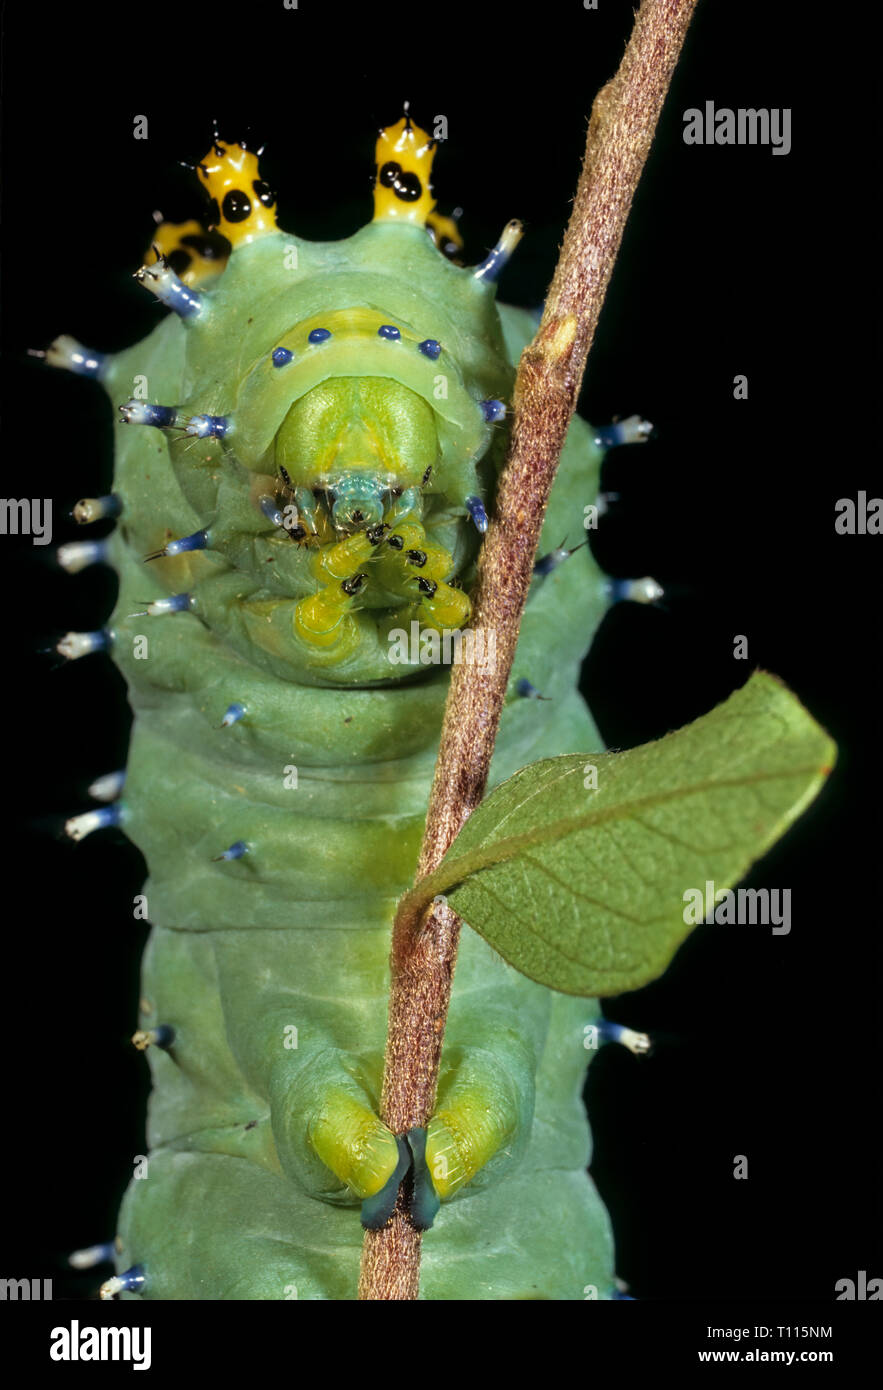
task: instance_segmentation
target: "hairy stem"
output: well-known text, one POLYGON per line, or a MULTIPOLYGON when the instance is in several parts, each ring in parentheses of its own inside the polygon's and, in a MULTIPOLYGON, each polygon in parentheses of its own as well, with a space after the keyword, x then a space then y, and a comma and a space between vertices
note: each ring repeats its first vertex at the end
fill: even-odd
MULTIPOLYGON (((393 928, 389 1015, 381 1116, 396 1134, 426 1123, 434 1108, 439 1064, 460 931, 460 918, 442 902, 427 902, 418 884, 435 870, 466 819, 482 799, 549 494, 632 201, 696 0, 642 0, 628 47, 616 76, 600 90, 593 104, 582 171, 572 213, 538 333, 521 357, 515 385, 512 439, 489 528, 481 550, 471 626, 496 638, 496 666, 491 672, 474 663, 454 664, 418 869, 417 889, 403 898, 393 928)), ((393 1217, 384 1230, 366 1233, 359 1290, 360 1299, 415 1299, 418 1295, 421 1236, 408 1223, 401 1192, 393 1217)))

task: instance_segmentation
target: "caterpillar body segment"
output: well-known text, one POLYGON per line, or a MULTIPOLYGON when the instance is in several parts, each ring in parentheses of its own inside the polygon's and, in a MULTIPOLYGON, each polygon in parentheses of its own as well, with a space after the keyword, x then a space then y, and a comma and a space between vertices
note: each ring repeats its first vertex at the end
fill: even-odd
MULTIPOLYGON (((421 1134, 393 1135, 378 1117, 386 1026, 390 929, 397 897, 413 882, 449 677, 441 639, 464 634, 471 617, 470 589, 505 447, 515 361, 534 332, 530 314, 497 305, 493 278, 518 236, 510 229, 479 276, 445 258, 430 235, 429 138, 406 117, 383 137, 374 220, 344 242, 312 244, 278 229, 253 155, 218 139, 200 169, 230 253, 216 274, 176 273, 189 298, 163 279, 174 309, 141 344, 102 360, 101 381, 112 403, 172 403, 174 419, 143 430, 118 419, 114 495, 120 520, 102 555, 119 574, 119 595, 108 625, 135 717, 125 784, 125 832, 145 854, 151 934, 144 959, 138 1035, 173 1037, 172 1046, 150 1046, 149 1180, 131 1182, 120 1213, 117 1267, 123 1299, 356 1298, 363 1223, 381 1222, 398 1173, 414 1170, 414 1221, 425 1229, 421 1298, 584 1299, 587 1284, 609 1297, 614 1270, 609 1220, 586 1170, 591 1142, 580 1094, 587 1061, 584 1027, 600 1017, 596 1002, 558 997, 507 967, 476 934, 464 932, 446 1032, 436 1111, 421 1134), (225 421, 225 428, 187 429, 191 421, 225 421)), ((512 681, 537 679, 545 700, 509 700, 504 711, 490 778, 495 784, 536 759, 602 745, 576 686, 581 662, 611 597, 587 548, 536 581, 523 620, 512 681)), ((572 422, 538 553, 561 552, 597 495, 603 449, 586 423, 572 422)), ((164 233, 157 251, 169 259, 175 242, 164 233)))

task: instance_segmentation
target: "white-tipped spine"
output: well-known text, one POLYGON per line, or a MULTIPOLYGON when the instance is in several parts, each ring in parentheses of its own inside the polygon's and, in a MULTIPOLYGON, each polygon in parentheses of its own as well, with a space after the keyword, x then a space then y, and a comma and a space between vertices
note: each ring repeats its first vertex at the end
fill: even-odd
POLYGON ((76 541, 63 544, 57 549, 57 559, 60 566, 69 574, 75 574, 94 564, 107 562, 107 543, 104 539, 92 541, 76 541))
POLYGON ((630 582, 629 597, 632 601, 648 604, 654 603, 663 597, 664 591, 661 585, 651 577, 647 576, 630 582))
POLYGON ((121 501, 115 493, 96 498, 83 498, 76 503, 73 509, 74 520, 81 525, 90 524, 107 517, 115 517, 119 515, 122 509, 121 501))
POLYGON ((75 660, 92 653, 106 649, 109 644, 109 635, 102 630, 87 632, 80 632, 72 631, 65 634, 56 645, 56 649, 59 654, 69 660, 75 660))
POLYGON ((655 579, 649 576, 635 579, 613 579, 608 581, 606 587, 608 593, 613 602, 628 601, 644 604, 652 604, 664 597, 664 589, 655 579))
POLYGON ((644 1055, 650 1052, 651 1046, 651 1040, 648 1034, 638 1032, 624 1026, 620 1035, 617 1040, 622 1045, 636 1055, 644 1055))
POLYGON ((70 818, 65 823, 65 833, 73 840, 79 842, 96 831, 107 827, 119 824, 121 817, 121 808, 115 804, 114 805, 92 810, 70 818))
POLYGON ((652 435, 654 426, 636 413, 623 420, 616 419, 607 426, 598 427, 595 436, 595 444, 600 448, 606 449, 635 444, 646 443, 652 435))
POLYGON ((93 799, 105 802, 111 802, 117 799, 120 795, 125 782, 126 774, 125 770, 118 770, 99 777, 92 782, 88 789, 88 793, 93 799))
POLYGON ((72 1252, 67 1259, 72 1268, 80 1270, 90 1269, 100 1264, 112 1261, 114 1257, 115 1247, 113 1241, 88 1247, 72 1252))
POLYGON ((147 288, 160 302, 174 310, 179 316, 185 319, 197 317, 202 311, 203 300, 199 292, 186 286, 163 259, 150 265, 143 266, 135 273, 135 278, 147 288))
POLYGON ((189 610, 192 605, 192 597, 188 594, 180 594, 148 602, 146 609, 138 611, 129 616, 149 616, 153 617, 164 616, 189 610))
POLYGON ((637 414, 633 414, 618 424, 622 434, 624 444, 646 443, 652 435, 654 425, 637 414))
POLYGON ((474 269, 473 278, 479 281, 495 281, 505 266, 524 235, 524 226, 518 219, 512 219, 505 226, 498 241, 483 262, 474 269))
POLYGON ((48 365, 71 371, 79 375, 100 378, 103 373, 106 359, 104 355, 87 348, 70 335, 59 335, 45 352, 45 359, 48 365))

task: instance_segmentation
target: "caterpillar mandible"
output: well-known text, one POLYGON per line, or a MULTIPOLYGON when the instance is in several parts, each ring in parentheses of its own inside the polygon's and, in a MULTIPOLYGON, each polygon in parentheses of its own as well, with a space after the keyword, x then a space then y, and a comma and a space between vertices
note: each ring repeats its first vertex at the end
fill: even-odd
MULTIPOLYGON (((144 853, 151 873, 143 892, 152 930, 145 955, 136 1045, 147 1049, 151 1070, 149 1181, 132 1181, 120 1214, 113 1293, 157 1299, 206 1298, 354 1298, 363 1223, 381 1222, 409 1154, 376 1116, 384 1042, 387 959, 392 906, 413 875, 451 659, 494 659, 469 647, 470 586, 504 444, 515 362, 534 329, 530 314, 496 304, 495 281, 522 234, 513 221, 478 267, 455 265, 456 226, 435 216, 429 174, 436 143, 406 113, 377 139, 374 219, 344 242, 312 243, 280 230, 256 154, 217 135, 196 171, 211 201, 210 227, 160 225, 137 279, 172 311, 134 348, 104 357, 63 336, 48 350, 49 363, 99 378, 119 414, 113 494, 79 503, 78 520, 119 517, 107 542, 68 547, 68 568, 101 558, 119 574, 118 602, 102 631, 68 634, 58 646, 67 657, 107 648, 125 675, 135 719, 126 775, 95 791, 115 799, 67 824, 73 837, 118 824, 144 853)), ((586 1286, 614 1296, 612 1242, 607 1215, 586 1172, 590 1139, 578 1091, 589 1054, 581 1044, 588 1024, 604 1030, 597 1005, 551 993, 508 969, 476 935, 461 949, 436 1112, 425 1135, 426 1225, 442 1203, 424 1260, 422 1297, 583 1298, 586 1286), (474 1224, 505 1229, 531 1212, 520 1248, 489 1256, 470 1237, 474 1224)), ((605 447, 647 437, 637 417, 601 432, 575 420, 562 460, 492 770, 498 782, 532 759, 600 743, 574 681, 591 636, 613 595, 586 548, 564 543, 594 497, 605 447), (589 592, 589 625, 561 620, 589 592)), ((657 590, 642 581, 631 595, 651 600, 657 590)))

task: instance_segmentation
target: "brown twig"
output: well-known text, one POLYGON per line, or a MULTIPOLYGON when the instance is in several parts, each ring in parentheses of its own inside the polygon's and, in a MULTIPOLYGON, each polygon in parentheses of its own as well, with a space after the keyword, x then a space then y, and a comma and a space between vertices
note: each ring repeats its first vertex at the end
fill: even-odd
MULTIPOLYGON (((632 201, 696 0, 642 0, 628 47, 616 76, 600 91, 593 103, 583 167, 567 232, 538 333, 522 355, 515 384, 513 431, 508 460, 501 476, 494 512, 480 555, 472 623, 475 633, 495 632, 496 662, 493 671, 473 663, 454 664, 417 876, 418 891, 403 898, 393 928, 390 1005, 381 1116, 396 1134, 426 1123, 434 1108, 439 1064, 461 920, 442 902, 427 904, 418 883, 436 868, 458 832, 483 795, 548 498, 632 201)), ((418 1291, 421 1238, 404 1215, 401 1196, 391 1221, 382 1231, 366 1232, 359 1293, 361 1299, 416 1299, 418 1291)))

